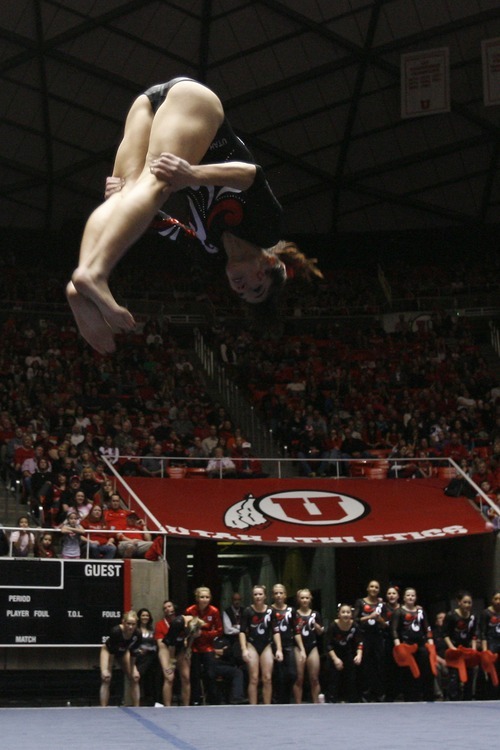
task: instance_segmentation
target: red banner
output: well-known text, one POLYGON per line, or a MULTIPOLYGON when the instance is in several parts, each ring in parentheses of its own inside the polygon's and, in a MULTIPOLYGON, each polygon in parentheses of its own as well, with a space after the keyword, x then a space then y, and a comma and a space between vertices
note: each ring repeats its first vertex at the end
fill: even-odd
POLYGON ((374 480, 268 479, 248 480, 127 478, 129 487, 172 536, 267 544, 332 545, 359 545, 425 541, 472 534, 491 533, 482 515, 464 498, 453 498, 443 495, 444 482, 439 480, 374 480))

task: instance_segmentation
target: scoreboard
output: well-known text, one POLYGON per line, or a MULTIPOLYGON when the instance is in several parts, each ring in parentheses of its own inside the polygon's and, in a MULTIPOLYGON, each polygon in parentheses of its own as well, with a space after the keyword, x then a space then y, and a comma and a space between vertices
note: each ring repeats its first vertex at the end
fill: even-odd
POLYGON ((109 634, 111 628, 121 618, 124 605, 124 561, 70 561, 58 559, 14 558, 1 558, 0 563, 0 646, 99 646, 109 634))

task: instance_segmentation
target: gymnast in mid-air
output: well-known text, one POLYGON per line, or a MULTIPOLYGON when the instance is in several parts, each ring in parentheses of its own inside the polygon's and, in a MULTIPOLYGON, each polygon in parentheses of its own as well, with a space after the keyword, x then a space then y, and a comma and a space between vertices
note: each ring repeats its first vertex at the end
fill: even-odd
POLYGON ((271 304, 276 294, 289 278, 300 277, 310 280, 321 275, 315 260, 307 258, 294 243, 281 240, 282 210, 263 173, 244 144, 234 133, 226 118, 219 98, 207 87, 192 79, 180 77, 152 87, 135 99, 127 115, 123 138, 118 148, 112 176, 107 179, 105 200, 88 218, 81 241, 79 263, 65 291, 82 337, 98 352, 105 354, 115 350, 114 333, 133 330, 136 322, 129 310, 117 303, 107 285, 111 272, 130 247, 155 223, 159 232, 174 239, 182 232, 195 236, 208 253, 226 253, 225 271, 231 289, 244 301, 253 305, 271 304), (181 192, 187 200, 190 214, 189 227, 160 211, 173 192, 181 192), (160 212, 162 221, 154 221, 160 212))

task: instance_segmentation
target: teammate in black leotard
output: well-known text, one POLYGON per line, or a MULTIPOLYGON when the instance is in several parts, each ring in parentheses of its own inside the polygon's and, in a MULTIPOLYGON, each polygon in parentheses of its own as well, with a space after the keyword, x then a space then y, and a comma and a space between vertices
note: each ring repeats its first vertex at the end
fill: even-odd
POLYGON ((138 618, 136 612, 132 610, 123 614, 121 623, 113 628, 109 636, 101 647, 100 658, 101 685, 100 690, 100 705, 104 707, 109 704, 110 688, 114 660, 118 659, 123 672, 130 685, 133 706, 140 706, 140 676, 135 663, 135 656, 141 645, 141 634, 138 628, 138 618))
MULTIPOLYGON (((476 616, 472 612, 472 596, 467 592, 462 592, 457 597, 458 607, 446 614, 443 630, 444 639, 448 649, 456 649, 460 646, 477 651, 478 631, 478 624, 476 616)), ((474 667, 467 667, 467 679, 466 683, 461 683, 458 670, 447 660, 449 675, 447 690, 447 696, 449 700, 472 700, 473 695, 474 667)))
POLYGON ((384 603, 380 596, 380 585, 378 581, 372 580, 368 583, 366 596, 357 600, 354 607, 354 620, 359 626, 362 633, 364 648, 361 677, 361 683, 362 697, 365 702, 374 701, 379 702, 384 699, 385 689, 384 658, 384 632, 387 628, 384 603))
POLYGON ((262 695, 263 703, 270 704, 272 699, 272 676, 274 660, 281 662, 283 658, 279 630, 275 628, 272 608, 266 604, 266 588, 262 585, 255 585, 252 591, 253 603, 243 611, 239 638, 241 646, 242 658, 248 666, 248 696, 250 704, 256 705, 259 679, 259 673, 262 681, 262 695), (271 645, 274 641, 275 651, 274 658, 271 645))
POLYGON ((304 662, 296 649, 297 663, 297 679, 293 688, 295 703, 302 703, 303 687, 305 670, 307 667, 312 703, 319 703, 320 685, 319 679, 320 665, 320 659, 318 645, 318 637, 324 633, 321 614, 311 608, 312 600, 312 595, 309 589, 299 589, 296 594, 298 603, 297 616, 297 632, 301 635, 306 657, 304 662))
POLYGON ((326 691, 329 702, 337 703, 342 700, 352 703, 359 700, 357 688, 357 669, 362 662, 363 646, 360 630, 353 620, 352 609, 349 604, 341 604, 338 610, 337 618, 333 620, 328 629, 326 641, 326 650, 329 657, 329 663, 327 672, 328 686, 326 691))
MULTIPOLYGON (((492 597, 491 602, 487 608, 483 610, 480 620, 480 629, 481 647, 483 653, 488 651, 498 655, 494 666, 500 683, 500 591, 496 591, 492 597)), ((498 698, 500 694, 499 686, 492 685, 490 676, 485 694, 487 698, 492 699, 498 698)))
POLYGON ((204 621, 190 615, 179 615, 172 619, 167 633, 162 640, 167 649, 163 654, 162 665, 164 670, 177 669, 181 684, 181 697, 182 705, 190 706, 191 688, 190 674, 191 662, 191 652, 193 641, 200 636, 204 621))
MULTIPOLYGON (((183 190, 188 199, 192 218, 189 231, 199 237, 209 251, 223 250, 227 257, 226 273, 231 289, 246 302, 260 304, 269 300, 288 278, 321 276, 314 261, 307 259, 293 243, 280 242, 282 211, 263 174, 242 142, 236 138, 225 117, 221 102, 211 90, 192 79, 181 77, 151 88, 135 100, 127 116, 124 135, 116 156, 112 179, 107 186, 107 200, 94 211, 87 222, 81 243, 79 265, 67 287, 67 296, 81 334, 99 353, 114 351, 113 332, 134 329, 136 323, 129 311, 117 304, 108 286, 110 273, 132 244, 141 236, 172 193, 183 190)), ((179 231, 179 222, 174 222, 174 231, 179 231)))
POLYGON ((384 640, 384 665, 385 687, 385 702, 393 702, 401 692, 400 684, 401 678, 401 670, 395 662, 393 656, 393 647, 394 645, 391 630, 391 622, 394 615, 400 606, 399 597, 400 599, 399 590, 396 586, 389 586, 386 591, 383 615, 387 625, 383 632, 384 640))
POLYGON ((274 584, 273 589, 273 602, 272 607, 275 626, 278 630, 280 635, 284 660, 275 664, 273 672, 273 681, 275 701, 279 703, 290 703, 292 687, 296 681, 297 675, 296 658, 305 662, 306 655, 301 636, 297 631, 297 617, 296 608, 286 604, 287 595, 286 588, 281 584, 274 584))
POLYGON ((404 697, 406 701, 416 701, 421 700, 434 701, 434 679, 431 669, 429 652, 428 647, 433 645, 432 633, 426 613, 421 606, 417 604, 417 596, 414 588, 407 588, 404 592, 402 605, 395 611, 391 621, 391 630, 395 648, 403 644, 411 645, 415 644, 417 648, 413 655, 421 675, 417 678, 413 677, 408 667, 402 667, 402 677, 401 684, 404 697))
POLYGON ((162 697, 163 705, 169 707, 172 705, 175 671, 171 663, 169 648, 165 645, 164 640, 176 615, 176 605, 168 599, 163 602, 163 618, 155 623, 154 635, 158 648, 158 657, 162 672, 163 678, 162 697))

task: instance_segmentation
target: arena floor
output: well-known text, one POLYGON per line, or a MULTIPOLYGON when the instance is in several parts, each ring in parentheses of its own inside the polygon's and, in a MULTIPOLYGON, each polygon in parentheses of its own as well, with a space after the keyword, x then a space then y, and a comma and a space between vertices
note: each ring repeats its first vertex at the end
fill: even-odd
POLYGON ((37 708, 0 709, 1 744, 2 750, 41 746, 56 750, 121 750, 162 747, 177 750, 220 750, 225 747, 249 750, 266 746, 275 750, 311 747, 369 747, 375 750, 398 750, 411 743, 427 750, 434 748, 460 750, 480 749, 498 746, 499 704, 495 701, 466 703, 356 704, 281 706, 231 706, 184 708, 37 708))

